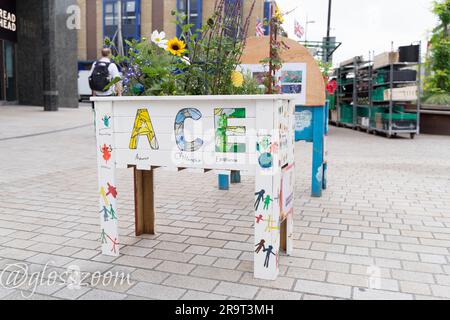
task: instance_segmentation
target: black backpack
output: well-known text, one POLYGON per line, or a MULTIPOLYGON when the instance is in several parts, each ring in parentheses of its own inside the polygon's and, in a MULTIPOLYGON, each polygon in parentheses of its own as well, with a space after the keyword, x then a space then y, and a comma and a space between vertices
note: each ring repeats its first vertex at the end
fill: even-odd
POLYGON ((89 83, 91 90, 102 92, 105 92, 109 90, 105 89, 109 84, 110 82, 109 68, 108 70, 110 64, 112 64, 108 62, 98 61, 95 64, 95 66, 91 76, 89 78, 89 83))

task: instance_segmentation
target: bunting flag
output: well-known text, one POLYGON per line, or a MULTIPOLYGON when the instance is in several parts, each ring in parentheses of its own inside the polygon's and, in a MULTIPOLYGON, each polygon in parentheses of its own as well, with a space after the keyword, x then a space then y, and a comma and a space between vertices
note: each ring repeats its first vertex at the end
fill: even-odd
POLYGON ((265 33, 264 22, 258 18, 257 17, 256 28, 256 36, 261 37, 262 35, 263 37, 265 33))
POLYGON ((295 34, 298 38, 302 38, 304 34, 304 30, 303 28, 297 20, 295 20, 294 32, 295 34))

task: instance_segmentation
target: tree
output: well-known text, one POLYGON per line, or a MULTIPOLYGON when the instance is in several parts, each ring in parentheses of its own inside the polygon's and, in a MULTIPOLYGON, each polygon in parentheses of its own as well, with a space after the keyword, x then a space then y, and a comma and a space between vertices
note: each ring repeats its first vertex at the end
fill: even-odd
POLYGON ((430 42, 430 55, 427 63, 427 67, 430 73, 425 82, 425 89, 427 96, 426 102, 434 104, 450 104, 450 0, 433 1, 433 11, 437 16, 439 20, 439 24, 434 30, 430 42))

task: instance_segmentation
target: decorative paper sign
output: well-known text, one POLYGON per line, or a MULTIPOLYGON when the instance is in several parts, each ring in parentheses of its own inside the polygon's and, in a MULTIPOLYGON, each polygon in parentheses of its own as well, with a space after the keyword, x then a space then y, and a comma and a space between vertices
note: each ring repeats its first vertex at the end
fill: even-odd
POLYGON ((300 112, 296 112, 295 117, 295 129, 300 132, 308 128, 312 125, 313 115, 311 111, 309 110, 305 110, 300 112))
POLYGON ((288 215, 293 214, 294 210, 294 199, 295 177, 295 167, 293 164, 283 169, 282 178, 282 182, 281 197, 282 201, 281 214, 281 218, 284 220, 288 215))
MULTIPOLYGON (((284 63, 282 68, 276 75, 283 94, 292 94, 297 95, 295 102, 296 105, 306 105, 306 85, 307 87, 306 79, 307 67, 306 63, 284 63)), ((244 72, 251 72, 256 80, 261 84, 263 84, 264 75, 268 72, 268 68, 260 64, 244 64, 240 66, 244 72)))

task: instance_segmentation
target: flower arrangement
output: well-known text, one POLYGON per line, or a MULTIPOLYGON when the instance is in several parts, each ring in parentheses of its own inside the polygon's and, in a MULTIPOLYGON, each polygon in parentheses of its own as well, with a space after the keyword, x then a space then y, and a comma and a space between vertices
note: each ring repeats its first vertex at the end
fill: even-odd
MULTIPOLYGON (((155 30, 152 34, 150 40, 146 39, 126 41, 127 49, 127 55, 114 55, 112 60, 122 67, 123 79, 113 79, 112 84, 122 81, 125 95, 217 95, 240 94, 255 94, 262 93, 258 83, 250 74, 242 74, 238 69, 244 48, 249 26, 249 21, 255 4, 254 0, 248 16, 244 18, 242 14, 242 1, 236 1, 231 5, 226 5, 225 0, 216 0, 213 14, 201 28, 193 30, 195 26, 186 22, 186 16, 177 12, 172 12, 181 35, 170 39, 166 39, 166 33, 155 30)), ((116 52, 114 44, 107 38, 104 45, 111 47, 116 52)))

